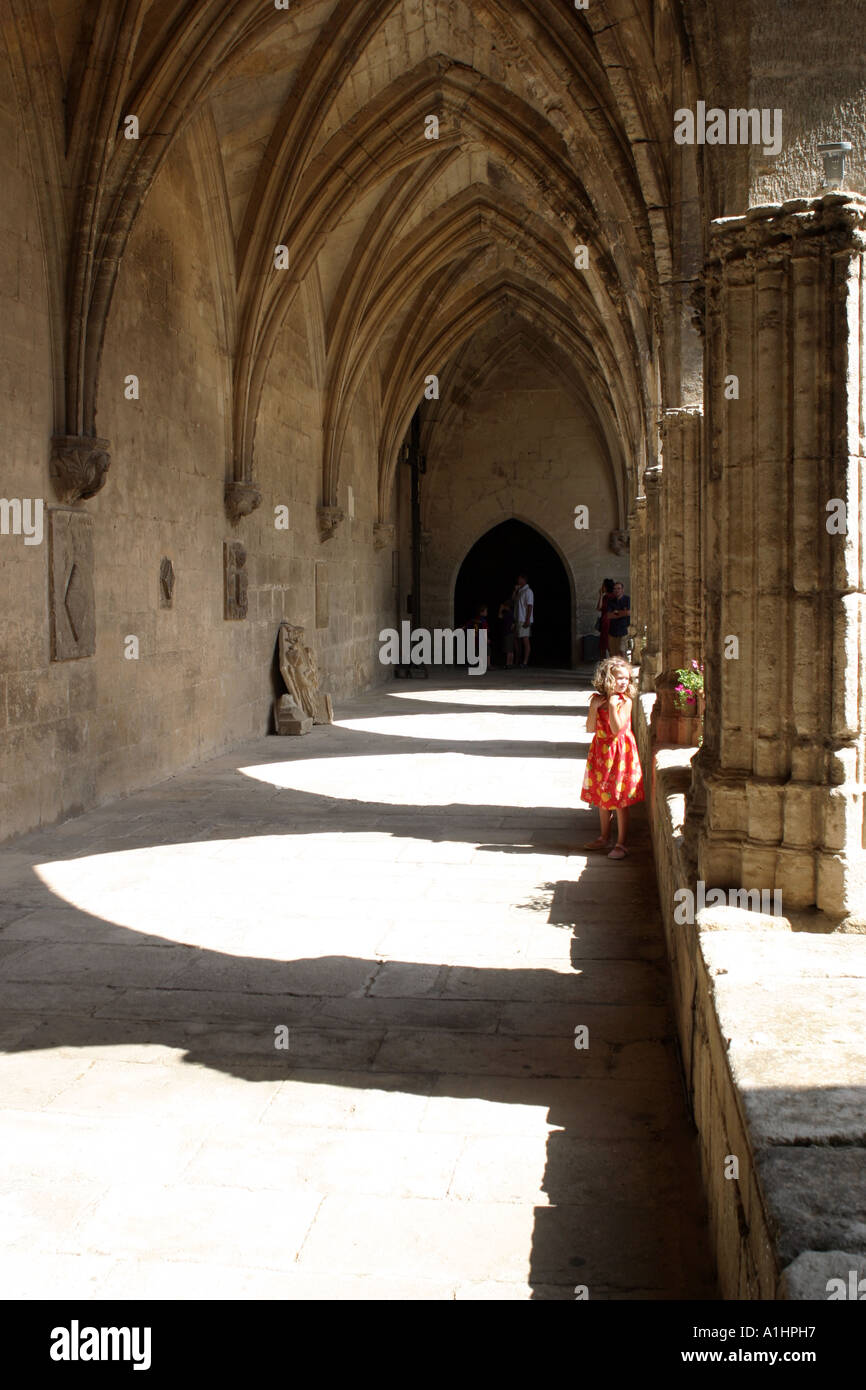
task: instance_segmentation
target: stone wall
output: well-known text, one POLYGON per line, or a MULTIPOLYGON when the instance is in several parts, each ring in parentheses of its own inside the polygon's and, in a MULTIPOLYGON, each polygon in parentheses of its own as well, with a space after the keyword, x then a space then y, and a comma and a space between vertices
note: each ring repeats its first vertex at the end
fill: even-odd
MULTIPOLYGON (((316 378, 315 326, 303 292, 296 299, 271 358, 256 438, 256 481, 264 497, 260 508, 233 526, 224 510, 229 373, 213 258, 186 139, 176 143, 144 207, 122 262, 105 344, 97 430, 110 441, 112 464, 103 490, 76 508, 92 517, 96 654, 78 660, 51 661, 48 604, 49 515, 46 509, 42 545, 27 545, 21 535, 0 535, 0 575, 6 600, 0 622, 0 728, 2 732, 0 834, 8 836, 139 787, 270 728, 276 631, 283 615, 306 626, 329 690, 340 696, 382 680, 374 636, 393 612, 390 553, 373 550, 377 457, 371 401, 360 394, 343 457, 343 506, 352 486, 355 514, 329 543, 320 542, 316 510, 321 500, 320 382, 316 378), (239 539, 247 549, 248 618, 237 622, 224 618, 223 541, 239 539), (162 557, 172 560, 175 583, 170 606, 160 605, 159 574, 162 557), (288 506, 289 529, 277 529, 275 507, 288 506), (125 381, 138 376, 139 399, 125 399, 125 381)), ((39 498, 56 507, 47 471, 53 407, 49 329, 39 230, 26 151, 17 134, 8 85, 0 76, 2 160, 0 307, 4 323, 0 372, 8 460, 1 491, 8 498, 39 498)))
POLYGON ((685 805, 694 748, 651 747, 653 694, 637 701, 634 723, 649 792, 647 800, 685 1082, 700 1143, 702 1173, 721 1292, 724 1299, 827 1299, 829 1279, 840 1279, 847 1290, 851 1271, 862 1277, 866 1264, 860 1191, 862 1170, 862 1098, 866 1075, 858 1034, 866 995, 866 965, 861 934, 833 932, 821 914, 801 917, 750 911, 730 903, 696 910, 692 921, 685 921, 678 889, 697 889, 684 835, 685 805))
MULTIPOLYGON (((84 729, 69 708, 87 688, 79 666, 49 667, 47 517, 42 544, 26 545, 23 535, 0 535, 0 732, 0 828, 5 834, 59 814, 61 768, 80 748, 84 729)), ((51 338, 38 219, 27 148, 23 137, 5 52, 0 46, 0 322, 0 412, 5 426, 1 494, 6 498, 46 499, 48 482, 48 443, 54 426, 51 338)))

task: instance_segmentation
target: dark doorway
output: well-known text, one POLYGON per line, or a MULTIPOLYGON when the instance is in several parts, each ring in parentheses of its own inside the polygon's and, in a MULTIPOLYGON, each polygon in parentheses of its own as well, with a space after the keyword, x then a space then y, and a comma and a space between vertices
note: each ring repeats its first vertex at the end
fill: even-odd
POLYGON ((538 619, 533 624, 530 665, 570 669, 572 662, 572 622, 570 586, 564 565, 551 545, 533 527, 512 518, 495 526, 472 546, 459 571, 455 588, 455 624, 462 625, 472 621, 482 604, 487 604, 492 655, 495 665, 503 665, 497 616, 500 603, 511 596, 517 574, 525 573, 535 596, 538 619))

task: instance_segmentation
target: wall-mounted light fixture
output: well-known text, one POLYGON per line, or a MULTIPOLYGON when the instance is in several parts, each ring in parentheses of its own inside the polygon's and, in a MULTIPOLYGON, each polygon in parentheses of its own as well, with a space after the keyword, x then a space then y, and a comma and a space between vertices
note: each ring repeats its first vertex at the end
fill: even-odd
POLYGON ((852 151, 852 143, 843 140, 839 141, 819 144, 817 148, 823 159, 824 173, 824 181, 819 193, 841 189, 845 174, 845 156, 852 151))

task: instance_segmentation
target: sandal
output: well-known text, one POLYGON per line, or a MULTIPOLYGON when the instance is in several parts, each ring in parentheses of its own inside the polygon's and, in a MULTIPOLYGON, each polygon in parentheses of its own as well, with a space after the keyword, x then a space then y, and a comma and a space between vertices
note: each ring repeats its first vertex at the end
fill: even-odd
POLYGON ((606 849, 609 843, 609 839, 606 837, 599 837, 594 841, 583 845, 583 850, 599 850, 606 849))
POLYGON ((620 860, 628 856, 629 852, 627 848, 624 845, 617 843, 613 850, 609 852, 608 857, 616 860, 620 860))

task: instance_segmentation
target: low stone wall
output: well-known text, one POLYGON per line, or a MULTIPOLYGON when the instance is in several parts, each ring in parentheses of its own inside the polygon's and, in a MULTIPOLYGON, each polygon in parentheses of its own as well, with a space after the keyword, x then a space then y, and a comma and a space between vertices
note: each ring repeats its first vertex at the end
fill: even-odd
POLYGON ((673 982, 674 1004, 690 1103, 700 1139, 702 1169, 721 1290, 726 1299, 814 1299, 866 1297, 866 1052, 862 1039, 866 986, 866 942, 861 935, 834 932, 820 913, 805 921, 726 906, 698 910, 693 924, 675 922, 676 890, 691 886, 684 853, 683 824, 692 748, 650 748, 650 719, 655 696, 645 693, 636 704, 634 724, 645 773, 660 899, 673 982))

